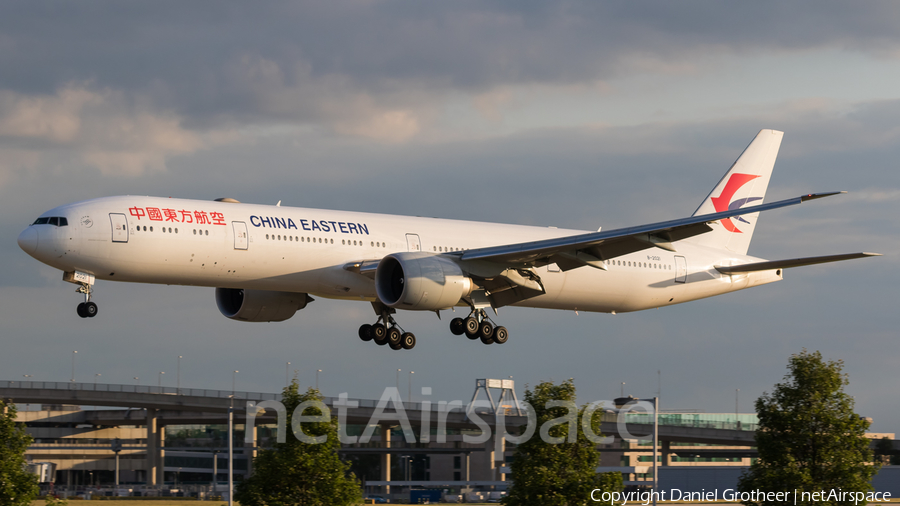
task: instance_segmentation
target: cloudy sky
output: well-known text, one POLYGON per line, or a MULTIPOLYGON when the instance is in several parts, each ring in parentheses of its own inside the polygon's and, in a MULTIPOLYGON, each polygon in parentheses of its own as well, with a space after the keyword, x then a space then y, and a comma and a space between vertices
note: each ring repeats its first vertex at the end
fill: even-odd
POLYGON ((513 376, 519 386, 574 377, 582 401, 613 398, 624 381, 627 394, 653 396, 660 370, 663 408, 733 412, 738 388, 741 412, 782 378, 789 355, 805 348, 844 362, 859 413, 873 418, 875 431, 900 432, 894 376, 900 365, 897 326, 900 189, 900 5, 894 2, 677 2, 295 2, 256 4, 221 2, 22 2, 6 2, 0 16, 0 238, 0 285, 0 379, 69 380, 72 350, 78 350, 75 380, 135 384, 175 384, 177 356, 182 354, 181 386, 230 389, 234 369, 239 390, 276 391, 283 387, 287 360, 303 385, 313 384, 317 368, 323 393, 376 398, 402 368, 401 391, 406 392, 411 369, 414 387, 432 386, 435 400, 468 399, 476 378, 513 376), (767 200, 815 191, 848 190, 850 194, 764 214, 749 253, 771 259, 862 251, 885 252, 881 258, 789 270, 783 282, 725 296, 651 311, 614 315, 503 308, 498 319, 512 331, 509 344, 488 347, 451 334, 432 314, 401 315, 420 340, 415 351, 399 353, 358 341, 357 326, 373 319, 369 304, 318 300, 285 323, 245 324, 220 316, 211 289, 100 283, 95 288, 100 315, 87 321, 77 317, 75 287, 19 249, 14 238, 40 213, 57 205, 106 195, 143 194, 203 199, 231 196, 241 201, 577 228, 611 228, 689 216, 761 127, 786 131, 767 200))

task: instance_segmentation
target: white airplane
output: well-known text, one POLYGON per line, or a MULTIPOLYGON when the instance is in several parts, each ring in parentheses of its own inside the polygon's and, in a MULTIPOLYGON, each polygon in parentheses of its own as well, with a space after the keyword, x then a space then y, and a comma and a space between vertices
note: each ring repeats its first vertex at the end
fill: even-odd
POLYGON ((468 317, 451 319, 451 332, 487 343, 506 343, 509 331, 494 324, 485 309, 513 306, 613 313, 635 311, 682 303, 781 280, 785 268, 872 256, 871 252, 770 261, 746 255, 759 213, 843 192, 811 194, 772 203, 762 203, 784 133, 763 129, 689 218, 598 232, 301 208, 246 204, 227 198, 208 201, 138 196, 106 197, 65 205, 46 212, 20 234, 17 242, 27 254, 63 272, 63 280, 76 284, 85 298, 76 311, 82 317, 95 317, 98 307, 90 298, 96 280, 216 287, 217 308, 228 318, 252 322, 285 321, 313 300, 309 295, 371 302, 377 316, 375 323, 360 326, 359 338, 396 349, 413 349, 416 336, 402 330, 393 317, 398 309, 440 312, 458 306, 470 308, 468 317))

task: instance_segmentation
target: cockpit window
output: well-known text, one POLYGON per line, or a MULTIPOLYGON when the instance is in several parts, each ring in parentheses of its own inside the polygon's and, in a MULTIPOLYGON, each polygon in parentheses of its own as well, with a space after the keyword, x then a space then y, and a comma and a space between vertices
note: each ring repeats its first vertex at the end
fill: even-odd
POLYGON ((67 218, 63 217, 39 217, 32 225, 40 225, 47 224, 55 226, 68 226, 67 218))

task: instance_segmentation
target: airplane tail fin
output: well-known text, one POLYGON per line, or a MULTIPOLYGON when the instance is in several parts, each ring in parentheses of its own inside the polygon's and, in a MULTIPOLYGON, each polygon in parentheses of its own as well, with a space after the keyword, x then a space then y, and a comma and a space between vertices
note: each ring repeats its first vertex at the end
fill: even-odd
MULTIPOLYGON (((754 139, 695 211, 693 216, 709 214, 762 204, 784 133, 776 130, 765 129, 760 131, 754 139)), ((741 254, 746 254, 760 213, 751 213, 736 217, 723 219, 712 225, 714 231, 689 239, 693 243, 716 248, 724 249, 741 254)))

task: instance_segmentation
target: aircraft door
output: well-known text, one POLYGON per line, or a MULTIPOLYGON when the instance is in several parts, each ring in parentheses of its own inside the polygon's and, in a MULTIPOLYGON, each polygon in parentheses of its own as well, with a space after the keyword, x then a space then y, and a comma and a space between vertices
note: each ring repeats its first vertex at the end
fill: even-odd
POLYGON ((417 234, 406 234, 407 241, 408 245, 408 251, 412 252, 416 252, 421 251, 421 245, 419 237, 417 234))
POLYGON ((115 213, 110 213, 111 226, 112 230, 112 242, 126 243, 128 242, 129 234, 127 220, 125 214, 115 213))
POLYGON ((687 274, 686 259, 682 256, 675 256, 675 262, 676 270, 675 283, 685 283, 687 274))
POLYGON ((234 221, 233 223, 234 241, 234 249, 239 250, 248 250, 248 230, 245 222, 234 221))

